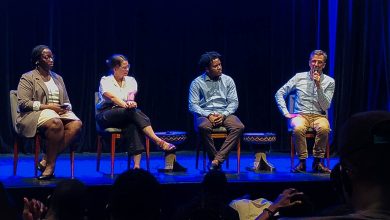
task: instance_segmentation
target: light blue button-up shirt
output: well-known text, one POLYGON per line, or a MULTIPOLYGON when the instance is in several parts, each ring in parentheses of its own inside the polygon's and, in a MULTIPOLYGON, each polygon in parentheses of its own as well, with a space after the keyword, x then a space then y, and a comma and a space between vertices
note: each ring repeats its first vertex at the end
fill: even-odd
POLYGON ((230 76, 223 74, 216 80, 210 79, 208 75, 205 73, 193 80, 190 86, 189 93, 189 111, 195 114, 206 117, 212 113, 218 113, 227 116, 231 114, 235 113, 238 107, 238 98, 235 84, 233 80, 230 76))
POLYGON ((310 72, 302 72, 298 73, 293 77, 284 85, 276 92, 275 97, 277 105, 282 114, 285 115, 289 113, 294 113, 325 114, 326 110, 330 107, 331 102, 334 92, 335 87, 335 83, 334 79, 324 74, 321 74, 320 79, 320 88, 316 88, 314 81, 310 77, 310 72), (285 97, 292 92, 296 92, 294 107, 294 112, 289 112, 286 106, 285 97))

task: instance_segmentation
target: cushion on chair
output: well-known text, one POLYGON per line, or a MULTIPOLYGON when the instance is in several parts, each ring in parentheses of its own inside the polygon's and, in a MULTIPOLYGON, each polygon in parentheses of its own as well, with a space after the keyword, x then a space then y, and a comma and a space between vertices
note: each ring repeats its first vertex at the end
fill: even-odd
POLYGON ((108 128, 104 129, 104 132, 111 133, 120 133, 123 131, 121 129, 117 128, 108 128))
POLYGON ((227 133, 227 129, 226 128, 221 126, 222 127, 217 127, 212 129, 212 133, 227 133))

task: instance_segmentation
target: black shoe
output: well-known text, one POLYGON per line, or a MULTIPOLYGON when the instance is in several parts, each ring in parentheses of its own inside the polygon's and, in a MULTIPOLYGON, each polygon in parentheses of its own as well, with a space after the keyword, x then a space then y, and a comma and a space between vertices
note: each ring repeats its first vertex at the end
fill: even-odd
POLYGON ((211 163, 208 168, 209 171, 220 171, 221 169, 221 164, 211 163))
POLYGON ((43 166, 39 161, 37 167, 37 168, 40 172, 44 172, 44 171, 46 168, 46 166, 43 166))
POLYGON ((292 173, 305 173, 306 171, 306 163, 301 161, 302 162, 300 162, 292 169, 291 170, 292 173))
POLYGON ((313 162, 312 168, 313 172, 313 173, 317 173, 330 174, 331 172, 331 170, 329 169, 320 162, 313 162))
POLYGON ((53 172, 52 174, 46 175, 42 175, 36 178, 39 180, 50 180, 54 178, 55 176, 53 172))

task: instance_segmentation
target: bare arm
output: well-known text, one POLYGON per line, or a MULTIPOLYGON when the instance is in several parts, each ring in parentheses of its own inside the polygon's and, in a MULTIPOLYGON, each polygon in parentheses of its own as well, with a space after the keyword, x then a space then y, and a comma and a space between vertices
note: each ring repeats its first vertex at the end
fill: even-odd
POLYGON ((129 107, 127 103, 121 99, 117 97, 110 92, 104 92, 103 94, 105 97, 110 99, 114 104, 123 108, 127 108, 129 107))
POLYGON ((256 219, 257 220, 265 220, 269 219, 273 217, 275 213, 277 213, 279 209, 283 207, 287 207, 302 203, 302 202, 298 200, 298 201, 291 202, 291 198, 296 195, 300 195, 304 193, 296 191, 296 189, 290 188, 285 190, 278 197, 272 205, 271 205, 262 212, 256 219))

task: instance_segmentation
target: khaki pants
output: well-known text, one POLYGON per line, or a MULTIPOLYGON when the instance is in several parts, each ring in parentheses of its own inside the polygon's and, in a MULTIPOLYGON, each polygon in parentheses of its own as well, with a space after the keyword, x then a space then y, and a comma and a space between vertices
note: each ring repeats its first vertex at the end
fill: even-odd
POLYGON ((330 130, 329 123, 325 115, 309 114, 302 114, 297 117, 291 119, 290 123, 293 130, 293 137, 295 145, 296 150, 300 159, 306 159, 308 156, 307 146, 306 139, 305 135, 308 129, 309 128, 313 128, 316 132, 315 143, 313 149, 313 156, 317 158, 324 158, 325 154, 328 137, 330 130))

